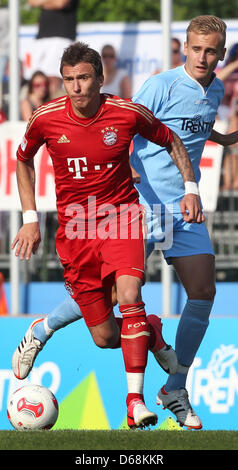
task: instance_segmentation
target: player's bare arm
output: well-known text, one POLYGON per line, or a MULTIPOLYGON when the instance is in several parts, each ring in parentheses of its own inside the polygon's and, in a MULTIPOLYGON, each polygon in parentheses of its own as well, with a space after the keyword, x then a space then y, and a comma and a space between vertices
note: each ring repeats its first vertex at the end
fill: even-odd
POLYGON ((132 175, 133 182, 138 184, 139 182, 140 184, 140 174, 133 168, 131 164, 130 164, 132 175))
MULTIPOLYGON (((18 160, 16 170, 19 193, 20 196, 23 214, 29 210, 36 211, 35 192, 35 174, 34 165, 32 160, 24 162, 18 160)), ((22 261, 25 257, 26 260, 30 259, 32 252, 34 255, 40 245, 41 237, 38 222, 33 222, 31 223, 24 223, 11 245, 11 249, 16 249, 15 253, 22 261)))
MULTIPOLYGON (((183 178, 184 183, 188 182, 192 182, 196 183, 193 169, 192 164, 188 155, 185 147, 183 143, 177 134, 173 131, 173 141, 167 149, 167 150, 176 166, 177 166, 183 178)), ((189 193, 184 196, 180 204, 181 211, 183 215, 185 221, 190 223, 193 222, 200 223, 205 220, 202 211, 199 195, 189 193)))
POLYGON ((236 144, 238 141, 238 131, 235 131, 228 134, 222 134, 213 129, 210 136, 209 140, 210 140, 223 146, 228 146, 236 144))

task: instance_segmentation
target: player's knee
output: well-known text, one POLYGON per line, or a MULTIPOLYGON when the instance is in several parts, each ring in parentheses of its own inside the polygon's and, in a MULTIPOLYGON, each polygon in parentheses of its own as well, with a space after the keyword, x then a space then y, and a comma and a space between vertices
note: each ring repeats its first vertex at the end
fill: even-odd
POLYGON ((216 293, 216 289, 215 284, 211 283, 212 284, 204 284, 196 286, 195 285, 189 297, 189 298, 205 300, 214 300, 216 293))
POLYGON ((211 284, 212 285, 207 285, 203 287, 202 294, 202 298, 205 300, 213 300, 215 296, 216 290, 215 285, 211 284))
POLYGON ((120 305, 125 305, 132 304, 136 303, 141 300, 140 295, 138 288, 139 287, 135 284, 133 285, 129 285, 122 291, 118 291, 117 295, 118 301, 120 305))
POLYGON ((94 340, 96 346, 102 349, 113 348, 115 344, 116 343, 115 338, 102 338, 102 337, 94 340))
POLYGON ((141 279, 134 276, 128 275, 123 275, 118 277, 116 285, 117 295, 117 297, 119 305, 124 305, 133 304, 141 301, 141 279))
POLYGON ((214 300, 216 293, 216 289, 215 285, 216 284, 212 285, 209 292, 210 298, 210 300, 214 300))

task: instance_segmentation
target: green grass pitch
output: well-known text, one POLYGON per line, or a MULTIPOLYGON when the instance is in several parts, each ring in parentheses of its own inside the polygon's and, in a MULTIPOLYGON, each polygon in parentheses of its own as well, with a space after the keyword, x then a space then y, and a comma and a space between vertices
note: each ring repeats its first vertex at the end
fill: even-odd
POLYGON ((20 431, 0 431, 0 450, 105 450, 208 450, 238 450, 238 431, 190 431, 138 430, 134 431, 130 430, 112 430, 106 431, 80 430, 20 431))

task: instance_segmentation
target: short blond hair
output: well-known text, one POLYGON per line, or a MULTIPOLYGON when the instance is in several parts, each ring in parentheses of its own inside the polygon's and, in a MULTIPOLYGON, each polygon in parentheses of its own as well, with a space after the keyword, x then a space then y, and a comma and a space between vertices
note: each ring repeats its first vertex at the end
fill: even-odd
POLYGON ((204 34, 210 34, 214 32, 216 32, 220 33, 223 39, 223 46, 225 45, 226 39, 226 30, 227 26, 225 22, 219 18, 215 16, 209 15, 202 15, 196 17, 192 19, 188 26, 186 31, 187 35, 187 41, 188 39, 188 33, 190 32, 194 32, 204 34))

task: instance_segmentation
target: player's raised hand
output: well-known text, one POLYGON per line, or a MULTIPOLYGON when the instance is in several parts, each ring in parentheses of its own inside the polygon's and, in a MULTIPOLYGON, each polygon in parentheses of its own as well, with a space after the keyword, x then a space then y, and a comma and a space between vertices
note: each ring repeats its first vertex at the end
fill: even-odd
POLYGON ((11 245, 11 249, 14 250, 16 247, 15 255, 20 257, 20 260, 25 260, 23 259, 29 260, 32 253, 35 254, 38 248, 41 241, 41 236, 38 222, 34 222, 32 223, 28 223, 23 225, 17 234, 17 235, 11 245))
POLYGON ((180 203, 180 206, 181 212, 183 216, 184 221, 188 222, 189 223, 199 223, 199 224, 205 221, 205 218, 202 211, 200 200, 199 196, 195 195, 196 194, 189 193, 184 196, 180 203))

